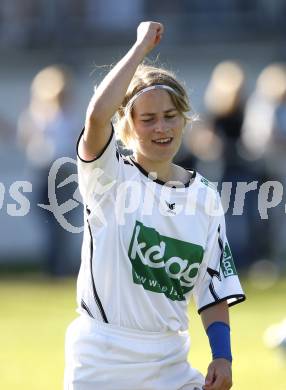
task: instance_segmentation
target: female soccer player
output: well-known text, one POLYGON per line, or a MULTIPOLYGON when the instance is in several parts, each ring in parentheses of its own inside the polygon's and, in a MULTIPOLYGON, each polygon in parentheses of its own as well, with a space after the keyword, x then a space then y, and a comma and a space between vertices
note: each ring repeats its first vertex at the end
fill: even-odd
POLYGON ((78 280, 78 303, 80 316, 69 326, 66 338, 66 356, 65 389, 74 390, 203 390, 229 390, 232 384, 230 335, 228 306, 245 299, 237 276, 226 237, 224 219, 216 190, 200 175, 194 171, 188 171, 176 165, 172 161, 181 144, 183 129, 188 120, 189 102, 184 88, 169 71, 142 64, 143 59, 162 40, 163 25, 155 22, 143 22, 138 26, 136 42, 104 79, 94 93, 87 110, 85 126, 78 143, 78 165, 80 190, 85 204, 85 227, 82 254, 82 262, 78 280), (208 368, 206 378, 187 362, 189 344, 187 307, 192 294, 209 338, 213 358, 208 368), (125 158, 116 147, 114 127, 110 122, 116 112, 118 116, 116 128, 119 137, 134 153, 125 158))

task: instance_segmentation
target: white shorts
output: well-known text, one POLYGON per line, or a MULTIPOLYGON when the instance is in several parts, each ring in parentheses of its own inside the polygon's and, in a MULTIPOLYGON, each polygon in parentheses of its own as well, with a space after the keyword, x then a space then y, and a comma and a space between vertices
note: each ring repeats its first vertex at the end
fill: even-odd
POLYGON ((190 344, 188 332, 177 333, 171 332, 162 333, 146 332, 118 327, 108 324, 102 323, 87 316, 82 315, 69 325, 66 334, 66 342, 65 357, 66 361, 65 376, 65 390, 194 390, 201 390, 204 383, 204 376, 188 364, 187 359, 190 344))

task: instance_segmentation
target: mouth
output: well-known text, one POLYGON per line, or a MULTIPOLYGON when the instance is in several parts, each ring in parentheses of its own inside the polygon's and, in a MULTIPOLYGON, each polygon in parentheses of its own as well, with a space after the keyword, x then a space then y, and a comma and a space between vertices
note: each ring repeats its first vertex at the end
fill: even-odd
POLYGON ((165 146, 170 145, 173 139, 173 137, 168 137, 164 138, 161 138, 156 140, 152 140, 152 143, 156 143, 154 144, 161 146, 165 146))

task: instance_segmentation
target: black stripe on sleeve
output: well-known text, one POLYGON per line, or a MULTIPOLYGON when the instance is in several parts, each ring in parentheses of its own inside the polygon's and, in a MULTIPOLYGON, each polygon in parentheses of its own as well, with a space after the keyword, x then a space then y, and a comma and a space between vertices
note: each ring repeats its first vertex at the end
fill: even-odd
POLYGON ((214 288, 213 282, 211 282, 209 286, 209 288, 210 292, 213 297, 215 301, 219 301, 220 298, 219 297, 216 292, 214 288))
MULTIPOLYGON (((94 298, 98 308, 101 314, 102 318, 105 323, 108 323, 107 317, 104 310, 101 302, 96 289, 93 274, 93 268, 92 264, 93 256, 93 240, 92 233, 89 221, 87 220, 88 228, 90 236, 90 269, 92 285, 92 289, 94 298)), ((90 210, 86 207, 86 210, 88 215, 90 214, 90 210)))
MULTIPOLYGON (((214 288, 213 280, 211 280, 209 287, 210 292, 213 297, 215 301, 219 301, 220 299, 214 288)), ((220 281, 221 281, 220 273, 219 272, 208 267, 207 270, 208 274, 210 275, 212 279, 215 277, 220 281)))
POLYGON ((90 317, 94 318, 94 317, 91 312, 87 305, 82 298, 81 303, 81 307, 87 312, 90 317))
POLYGON ((221 264, 223 259, 224 253, 224 248, 223 241, 220 235, 221 226, 219 224, 218 231, 218 242, 220 250, 221 250, 220 263, 221 264))
MULTIPOLYGON (((212 279, 210 284, 209 287, 210 292, 216 302, 220 301, 220 297, 219 296, 216 292, 214 287, 213 278, 216 277, 220 282, 221 280, 220 272, 212 269, 208 267, 207 270, 208 274, 210 275, 212 279)), ((224 250, 222 238, 220 237, 220 233, 221 227, 219 224, 218 229, 218 244, 221 252, 220 255, 220 263, 222 262, 223 256, 223 248, 224 250)))

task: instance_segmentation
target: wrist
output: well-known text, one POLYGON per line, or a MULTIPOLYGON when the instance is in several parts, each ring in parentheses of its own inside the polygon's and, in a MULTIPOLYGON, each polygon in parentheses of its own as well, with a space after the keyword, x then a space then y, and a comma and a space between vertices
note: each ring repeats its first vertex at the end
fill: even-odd
POLYGON ((208 327, 206 331, 208 336, 211 349, 212 353, 213 360, 218 359, 224 359, 231 363, 232 361, 231 347, 230 338, 230 329, 229 325, 223 322, 214 322, 208 327))
POLYGON ((140 56, 142 57, 141 60, 143 60, 148 53, 152 50, 151 48, 146 46, 147 45, 143 43, 145 42, 136 41, 133 46, 134 51, 140 56))
POLYGON ((228 360, 230 359, 222 358, 214 358, 213 361, 223 361, 221 362, 226 363, 231 367, 232 365, 232 361, 228 360))

